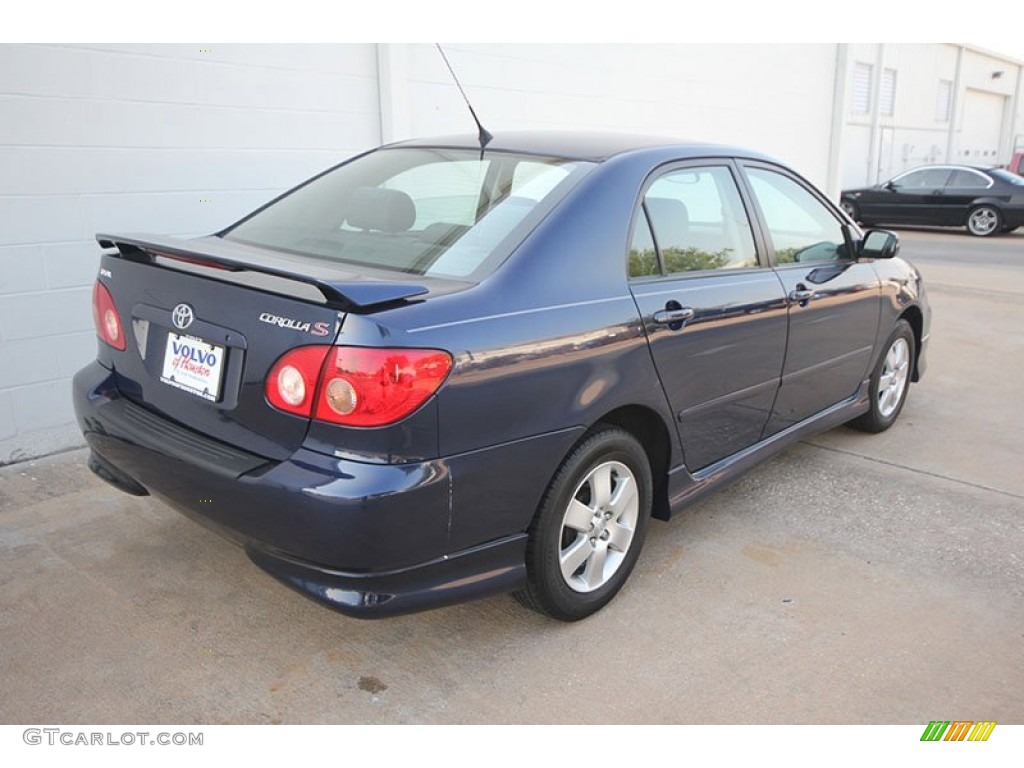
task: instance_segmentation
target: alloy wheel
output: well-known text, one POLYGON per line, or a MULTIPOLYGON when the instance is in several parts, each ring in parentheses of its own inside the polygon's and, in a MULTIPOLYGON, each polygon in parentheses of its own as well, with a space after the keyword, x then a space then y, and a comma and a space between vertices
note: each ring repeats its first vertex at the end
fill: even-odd
POLYGON ((640 504, 637 480, 629 467, 619 461, 607 461, 596 466, 589 471, 577 487, 564 513, 558 558, 562 576, 568 586, 576 592, 591 592, 605 585, 614 575, 625 559, 636 530, 640 504))
POLYGON ((987 206, 983 206, 978 208, 971 212, 968 221, 968 228, 971 233, 978 236, 986 236, 991 234, 1000 228, 1000 219, 998 211, 991 207, 987 206))
POLYGON ((878 385, 878 408, 881 416, 887 418, 896 410, 900 403, 909 378, 910 351, 908 343, 902 338, 897 338, 890 348, 885 358, 878 385))

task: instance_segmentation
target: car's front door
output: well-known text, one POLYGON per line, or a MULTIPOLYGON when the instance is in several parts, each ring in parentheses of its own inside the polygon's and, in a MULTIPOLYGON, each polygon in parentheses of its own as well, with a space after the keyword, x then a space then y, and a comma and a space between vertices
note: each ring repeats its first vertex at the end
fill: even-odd
POLYGON ((781 384, 764 436, 773 434, 854 395, 870 371, 881 308, 880 282, 871 264, 858 262, 850 252, 852 247, 837 213, 802 181, 773 165, 748 163, 743 166, 772 250, 776 272, 784 287, 789 307, 789 333, 781 384))
POLYGON ((881 223, 899 223, 938 224, 940 215, 938 207, 945 183, 950 174, 950 168, 921 168, 901 175, 883 185, 874 188, 862 194, 857 202, 862 220, 881 223))
POLYGON ((777 276, 757 250, 748 215, 736 181, 737 168, 727 160, 671 166, 651 180, 636 212, 629 261, 632 292, 643 320, 654 362, 674 413, 687 467, 691 472, 707 466, 758 441, 770 413, 781 375, 787 331, 786 298, 777 276))

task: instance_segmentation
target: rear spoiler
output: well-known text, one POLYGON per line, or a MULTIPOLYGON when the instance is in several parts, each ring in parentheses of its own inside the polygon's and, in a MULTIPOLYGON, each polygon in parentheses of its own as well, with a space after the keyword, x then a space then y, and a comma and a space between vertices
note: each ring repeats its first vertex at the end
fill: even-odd
POLYGON ((314 286, 323 296, 327 305, 340 310, 359 313, 428 293, 429 289, 421 284, 368 279, 338 279, 331 265, 311 260, 300 262, 300 258, 234 243, 215 236, 186 241, 165 237, 142 235, 112 235, 99 233, 95 238, 102 249, 117 248, 119 257, 129 261, 152 264, 159 257, 235 272, 256 272, 314 286))

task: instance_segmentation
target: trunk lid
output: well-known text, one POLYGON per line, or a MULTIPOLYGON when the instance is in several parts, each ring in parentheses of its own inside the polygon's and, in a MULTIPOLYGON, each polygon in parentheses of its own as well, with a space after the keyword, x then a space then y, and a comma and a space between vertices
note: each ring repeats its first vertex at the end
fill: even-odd
POLYGON ((150 411, 223 442, 271 459, 283 460, 304 443, 310 419, 278 411, 265 398, 265 377, 281 355, 294 347, 334 343, 348 312, 371 312, 429 292, 421 283, 369 278, 317 259, 288 255, 211 237, 189 241, 134 235, 98 235, 101 247, 118 249, 103 255, 99 280, 109 290, 121 319, 127 347, 123 352, 101 343, 100 360, 114 369, 121 394, 150 411))

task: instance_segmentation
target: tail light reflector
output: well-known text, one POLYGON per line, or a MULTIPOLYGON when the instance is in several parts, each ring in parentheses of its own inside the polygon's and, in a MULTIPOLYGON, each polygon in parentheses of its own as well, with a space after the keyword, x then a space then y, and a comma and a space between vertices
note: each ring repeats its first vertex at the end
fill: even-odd
POLYGON ((97 280, 94 286, 93 297, 93 308, 94 322, 97 334, 105 343, 121 351, 125 350, 126 344, 122 322, 110 292, 104 284, 97 280))
POLYGON ((322 367, 326 356, 331 347, 321 345, 296 348, 283 355, 272 368, 267 378, 265 387, 267 400, 276 408, 300 416, 310 417, 322 367))

